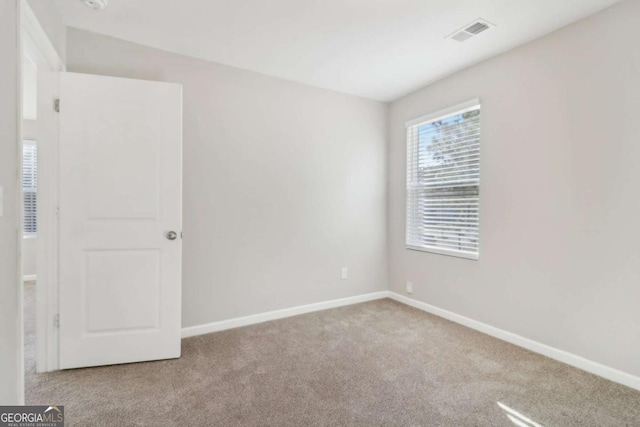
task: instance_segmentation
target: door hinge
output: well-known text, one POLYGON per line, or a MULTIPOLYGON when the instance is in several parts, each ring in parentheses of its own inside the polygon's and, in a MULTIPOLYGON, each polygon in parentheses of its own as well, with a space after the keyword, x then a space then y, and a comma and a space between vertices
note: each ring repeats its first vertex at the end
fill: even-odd
POLYGON ((54 327, 59 328, 60 326, 60 316, 59 314, 55 314, 53 317, 53 323, 54 327))
POLYGON ((54 109, 56 112, 60 112, 60 101, 59 99, 55 99, 54 104, 54 109))

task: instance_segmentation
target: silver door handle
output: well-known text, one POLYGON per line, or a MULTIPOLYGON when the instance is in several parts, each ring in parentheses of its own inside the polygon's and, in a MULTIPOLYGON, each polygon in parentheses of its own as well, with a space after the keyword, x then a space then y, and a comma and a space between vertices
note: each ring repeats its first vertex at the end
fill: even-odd
POLYGON ((175 240, 177 237, 177 233, 174 231, 170 231, 166 233, 166 238, 169 240, 175 240))

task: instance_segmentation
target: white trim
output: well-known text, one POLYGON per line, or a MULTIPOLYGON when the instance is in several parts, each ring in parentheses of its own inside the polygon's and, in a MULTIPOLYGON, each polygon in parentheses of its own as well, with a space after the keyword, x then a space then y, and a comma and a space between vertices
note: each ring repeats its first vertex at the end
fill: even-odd
POLYGON ((444 119, 455 115, 462 114, 469 111, 481 108, 480 98, 476 98, 463 103, 428 114, 405 122, 405 127, 409 127, 444 119))
POLYGON ((16 91, 17 119, 16 128, 18 138, 16 142, 16 159, 18 167, 18 173, 16 183, 16 187, 18 198, 18 202, 15 207, 19 222, 17 232, 17 273, 16 281, 18 286, 18 331, 19 335, 17 352, 19 373, 17 386, 18 396, 18 405, 25 405, 25 371, 24 348, 25 343, 24 338, 24 312, 23 308, 24 294, 24 288, 23 283, 19 280, 22 273, 22 263, 23 241, 21 237, 23 228, 23 213, 22 181, 23 137, 23 125, 22 121, 23 111, 23 97, 22 90, 24 45, 25 43, 22 28, 23 17, 26 0, 20 2, 16 2, 18 22, 16 28, 17 51, 18 55, 17 62, 17 74, 18 78, 16 91))
POLYGON ((28 275, 23 275, 23 280, 24 282, 29 281, 36 281, 37 279, 37 275, 35 274, 30 274, 28 275))
POLYGON ((389 297, 389 291, 382 291, 349 297, 327 301, 294 307, 262 313, 194 326, 182 328, 182 337, 185 338, 251 325, 294 316, 307 313, 371 301, 389 297))
POLYGON ((412 245, 405 244, 406 249, 411 250, 424 252, 437 254, 444 255, 466 259, 473 260, 479 260, 479 253, 475 254, 461 251, 438 248, 424 247, 412 245))
MULTIPOLYGON (((49 119, 39 116, 35 139, 46 143, 41 145, 44 149, 39 153, 38 170, 39 179, 38 218, 37 269, 40 284, 36 289, 36 368, 39 373, 58 369, 57 350, 57 330, 52 319, 57 312, 58 283, 57 278, 57 221, 55 212, 57 208, 57 117, 52 115, 49 119)), ((49 98, 57 95, 57 72, 66 70, 64 63, 26 0, 19 0, 21 54, 26 56, 38 67, 38 110, 41 104, 51 106, 54 100, 49 98), (41 91, 43 82, 47 82, 49 92, 55 90, 56 94, 41 91)), ((20 109, 19 118, 23 117, 20 109)))
POLYGON ((597 375, 612 381, 635 389, 640 390, 640 377, 601 364, 582 357, 521 336, 437 307, 394 292, 388 291, 389 298, 402 303, 449 320, 510 343, 567 364, 590 373, 597 375))
POLYGON ((58 96, 58 72, 39 69, 38 74, 38 148, 38 201, 37 218, 38 228, 37 233, 36 270, 39 281, 36 291, 37 323, 36 333, 37 337, 37 372, 43 372, 58 370, 58 330, 53 321, 58 312, 58 217, 57 213, 58 201, 58 117, 52 108, 53 102, 58 96))
POLYGON ((225 320, 196 326, 182 328, 182 338, 186 338, 221 331, 323 310, 345 306, 380 299, 389 298, 404 304, 449 320, 507 342, 612 381, 635 389, 640 390, 640 377, 601 364, 576 355, 492 326, 391 291, 382 291, 372 293, 295 307, 225 320))

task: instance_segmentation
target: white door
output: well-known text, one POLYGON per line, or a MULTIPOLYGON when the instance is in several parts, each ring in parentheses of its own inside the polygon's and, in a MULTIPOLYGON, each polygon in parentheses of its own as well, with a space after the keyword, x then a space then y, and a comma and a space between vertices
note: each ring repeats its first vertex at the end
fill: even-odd
POLYGON ((156 82, 60 72, 59 230, 59 253, 60 365, 63 369, 180 357, 181 295, 181 225, 182 105, 180 85, 156 82))

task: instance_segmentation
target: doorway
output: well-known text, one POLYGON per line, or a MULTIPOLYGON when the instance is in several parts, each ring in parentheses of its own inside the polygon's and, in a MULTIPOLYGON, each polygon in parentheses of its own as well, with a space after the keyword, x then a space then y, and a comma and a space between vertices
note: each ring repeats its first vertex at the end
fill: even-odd
MULTIPOLYGON (((22 306, 23 342, 22 350, 23 372, 43 372, 57 369, 55 326, 54 316, 57 287, 57 275, 55 269, 56 228, 55 223, 56 171, 57 134, 55 113, 53 108, 57 93, 56 73, 65 70, 64 64, 26 1, 20 0, 21 53, 20 88, 21 119, 19 126, 18 150, 21 155, 21 176, 18 185, 21 196, 21 238, 19 242, 22 276, 19 302, 22 306)), ((25 390, 25 378, 21 377, 20 389, 25 390)))
MULTIPOLYGON (((177 84, 64 72, 60 64, 52 66, 46 52, 50 43, 44 35, 40 44, 25 33, 24 52, 31 64, 23 69, 25 110, 32 103, 26 97, 35 94, 37 100, 34 142, 25 143, 25 156, 22 160, 25 175, 37 168, 37 191, 22 185, 24 201, 23 227, 36 223, 36 284, 27 285, 25 296, 35 287, 35 353, 24 354, 35 357, 35 372, 180 357, 182 175, 182 87, 177 84), (29 86, 29 70, 33 65, 36 83, 29 86), (38 198, 35 213, 30 211, 31 195, 38 198), (30 160, 37 151, 37 166, 30 160)), ((33 22, 34 34, 41 30, 36 19, 27 18, 30 10, 24 1, 25 23, 33 22)), ((26 134, 28 123, 24 122, 22 135, 26 134)), ((27 243, 22 242, 22 251, 27 250, 27 243)), ((24 273, 28 275, 25 255, 24 273)))
POLYGON ((29 389, 29 373, 36 373, 37 352, 36 345, 36 299, 37 277, 37 201, 38 197, 37 182, 38 163, 37 158, 38 149, 37 144, 37 70, 36 61, 23 52, 22 67, 22 174, 21 181, 22 188, 22 216, 21 220, 22 234, 22 268, 23 290, 23 313, 25 392, 29 389))
POLYGON ((176 84, 63 72, 64 68, 25 1, 22 18, 25 62, 22 72, 25 118, 30 107, 35 113, 21 125, 23 152, 21 189, 23 198, 22 225, 25 236, 20 245, 24 260, 22 267, 26 283, 22 288, 25 332, 24 360, 28 374, 65 369, 180 357, 182 170, 182 87, 176 84), (28 253, 31 240, 35 242, 35 272, 29 271, 33 256, 28 253), (36 129, 28 137, 29 128, 36 129))

